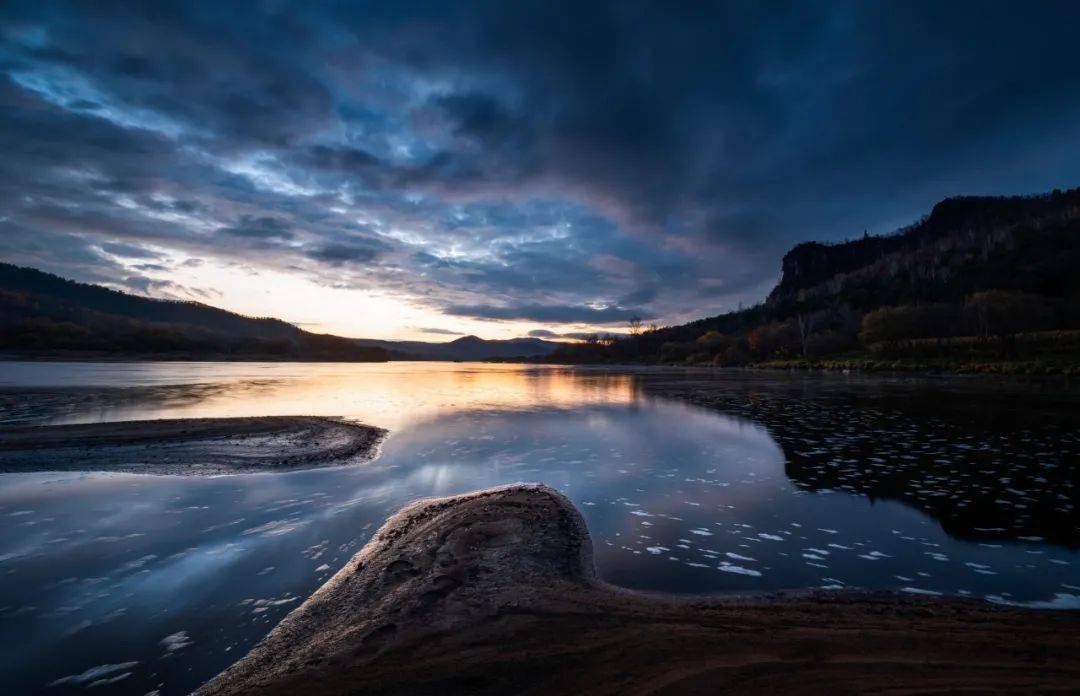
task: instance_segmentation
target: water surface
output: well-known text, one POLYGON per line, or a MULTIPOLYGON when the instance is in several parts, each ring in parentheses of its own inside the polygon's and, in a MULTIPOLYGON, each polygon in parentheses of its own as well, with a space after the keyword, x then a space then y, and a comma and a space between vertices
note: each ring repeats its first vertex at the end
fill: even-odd
POLYGON ((1075 501, 1076 434, 1055 425, 1016 421, 1035 396, 1002 398, 1001 384, 945 380, 926 385, 837 377, 793 377, 721 372, 696 374, 722 394, 710 409, 693 405, 656 386, 671 375, 662 371, 601 371, 529 366, 425 363, 354 364, 0 363, 0 423, 62 423, 169 417, 294 414, 341 415, 392 430, 375 462, 323 470, 210 478, 60 473, 0 474, 0 637, 4 649, 0 677, 15 692, 74 693, 91 687, 117 693, 186 693, 236 659, 355 553, 387 516, 412 499, 519 481, 543 481, 569 494, 587 519, 602 577, 633 588, 691 593, 857 587, 949 594, 1059 608, 1076 606, 1080 590, 1075 501), (947 404, 958 404, 959 414, 942 415, 947 404))

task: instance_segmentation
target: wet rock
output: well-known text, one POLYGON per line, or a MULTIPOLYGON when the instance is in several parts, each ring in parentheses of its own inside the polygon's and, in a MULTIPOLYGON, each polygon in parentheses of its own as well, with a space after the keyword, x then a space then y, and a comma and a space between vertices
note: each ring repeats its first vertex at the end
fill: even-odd
POLYGON ((541 485, 513 485, 455 497, 415 502, 390 519, 364 549, 244 658, 199 690, 201 696, 248 693, 275 694, 576 693, 823 692, 1071 689, 1080 686, 1080 618, 1070 613, 1033 613, 962 600, 849 592, 772 594, 764 597, 712 599, 642 595, 606 585, 595 577, 590 540, 582 518, 564 496, 541 485))
POLYGON ((335 418, 295 416, 171 419, 7 428, 0 433, 0 472, 55 471, 103 471, 153 474, 203 475, 290 470, 350 463, 371 458, 385 435, 385 430, 335 418))

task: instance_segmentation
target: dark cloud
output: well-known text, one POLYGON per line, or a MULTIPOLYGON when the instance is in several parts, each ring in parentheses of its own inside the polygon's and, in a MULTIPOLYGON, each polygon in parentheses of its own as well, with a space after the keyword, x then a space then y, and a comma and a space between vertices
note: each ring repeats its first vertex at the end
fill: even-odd
POLYGON ((422 327, 417 329, 419 332, 427 334, 439 335, 460 336, 465 335, 463 332, 457 331, 434 327, 422 327))
POLYGON ((155 259, 160 257, 160 253, 132 244, 120 242, 104 242, 100 248, 104 251, 115 256, 136 259, 155 259))
POLYGON ((176 300, 189 300, 194 299, 207 300, 218 296, 214 293, 195 288, 191 288, 173 281, 156 279, 144 276, 133 275, 124 277, 109 284, 124 291, 176 300))
POLYGON ((370 262, 378 256, 379 250, 370 246, 354 244, 329 244, 309 251, 308 256, 313 259, 335 265, 341 264, 362 263, 370 262))
POLYGON ((454 134, 487 142, 522 134, 524 120, 514 117, 493 96, 481 93, 459 93, 436 97, 433 101, 453 124, 454 134))
POLYGON ((539 329, 528 332, 528 336, 536 338, 549 339, 559 339, 586 340, 594 338, 614 338, 620 334, 608 332, 590 332, 586 331, 566 332, 560 333, 547 330, 539 329))
POLYGON ((290 225, 281 219, 273 217, 244 215, 236 225, 232 226, 219 228, 219 232, 232 236, 261 239, 280 239, 285 240, 292 239, 294 235, 290 230, 290 225))
POLYGON ((192 293, 131 272, 139 259, 147 275, 166 275, 170 253, 302 273, 327 284, 379 288, 458 316, 612 325, 635 315, 670 323, 758 301, 775 281, 782 252, 797 241, 883 232, 924 214, 937 199, 960 193, 1022 193, 1080 184, 1080 73, 1076 69, 1080 9, 1075 3, 921 2, 744 3, 526 2, 508 3, 93 3, 5 2, 0 7, 0 250, 8 260, 40 266, 87 281, 123 283, 150 293, 192 293))
POLYGON ((525 304, 506 306, 480 305, 452 305, 445 308, 446 314, 496 320, 527 320, 545 323, 566 323, 605 324, 624 323, 633 318, 649 318, 643 310, 618 307, 606 307, 598 308, 582 305, 525 304))

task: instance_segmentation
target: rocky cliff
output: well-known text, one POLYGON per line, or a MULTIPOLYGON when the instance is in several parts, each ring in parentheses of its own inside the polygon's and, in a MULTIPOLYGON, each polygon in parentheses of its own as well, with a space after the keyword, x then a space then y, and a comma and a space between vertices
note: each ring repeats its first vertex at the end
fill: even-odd
POLYGON ((783 256, 781 281, 768 297, 768 306, 794 301, 807 301, 840 295, 847 302, 865 308, 896 302, 945 299, 987 287, 1012 287, 1065 297, 1076 290, 1075 267, 1080 258, 1080 188, 1027 197, 960 197, 947 199, 937 204, 929 215, 913 225, 888 236, 868 237, 838 244, 802 243, 783 256))

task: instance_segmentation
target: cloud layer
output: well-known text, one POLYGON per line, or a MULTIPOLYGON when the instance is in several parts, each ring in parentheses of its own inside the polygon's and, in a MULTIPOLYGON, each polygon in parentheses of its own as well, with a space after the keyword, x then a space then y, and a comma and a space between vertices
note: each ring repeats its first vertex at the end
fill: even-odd
POLYGON ((670 323, 760 300, 777 277, 780 254, 794 242, 885 231, 911 220, 947 194, 1028 192, 1080 184, 1080 73, 1075 56, 1080 18, 1076 3, 691 3, 407 3, 36 3, 4 2, 0 23, 0 256, 88 281, 106 282, 143 292, 231 301, 219 288, 184 286, 181 266, 212 262, 300 275, 324 286, 384 293, 425 309, 452 328, 457 318, 542 325, 553 331, 624 324, 631 317, 670 323))

